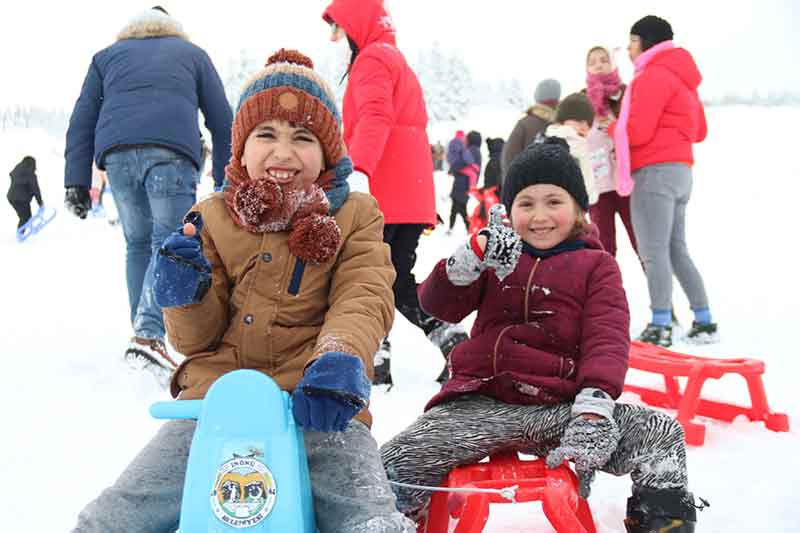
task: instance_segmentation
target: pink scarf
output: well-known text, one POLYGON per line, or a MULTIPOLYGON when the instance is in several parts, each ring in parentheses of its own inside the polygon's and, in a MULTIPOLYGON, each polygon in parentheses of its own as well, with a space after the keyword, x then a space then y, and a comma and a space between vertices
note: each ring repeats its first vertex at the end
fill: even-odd
POLYGON ((608 98, 618 93, 621 89, 622 83, 617 68, 611 72, 606 74, 597 74, 587 73, 586 79, 587 87, 587 95, 593 106, 596 113, 599 117, 606 117, 609 113, 608 98))
POLYGON ((652 47, 637 57, 634 63, 635 72, 634 77, 624 95, 621 107, 620 116, 614 129, 614 140, 617 163, 618 178, 617 185, 617 193, 621 196, 628 196, 632 193, 634 185, 631 175, 630 164, 630 149, 627 128, 630 112, 630 101, 635 81, 645 68, 652 58, 661 52, 675 48, 673 41, 664 41, 652 47))

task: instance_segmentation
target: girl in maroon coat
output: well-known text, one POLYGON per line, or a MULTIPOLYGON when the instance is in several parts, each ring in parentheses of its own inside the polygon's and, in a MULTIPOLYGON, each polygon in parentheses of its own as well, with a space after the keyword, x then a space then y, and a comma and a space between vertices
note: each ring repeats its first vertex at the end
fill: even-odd
MULTIPOLYGON (((552 468, 568 459, 575 462, 582 496, 587 498, 596 469, 617 475, 631 474, 634 495, 628 500, 626 526, 629 532, 650 532, 668 524, 677 532, 694 532, 695 506, 688 490, 683 429, 669 416, 645 407, 614 403, 623 388, 629 348, 629 312, 616 260, 602 249, 594 228, 585 221, 589 201, 579 167, 560 138, 528 147, 512 164, 505 179, 504 204, 493 207, 489 226, 439 263, 419 289, 421 306, 435 317, 455 323, 478 310, 470 338, 452 350, 449 380, 415 423, 383 446, 380 453, 391 481, 437 487, 454 466, 473 463, 498 450, 522 450, 545 458, 552 468), (506 210, 510 211, 510 228, 502 221, 506 210)), ((414 518, 424 512, 430 496, 425 490, 395 487, 400 510, 414 518)))

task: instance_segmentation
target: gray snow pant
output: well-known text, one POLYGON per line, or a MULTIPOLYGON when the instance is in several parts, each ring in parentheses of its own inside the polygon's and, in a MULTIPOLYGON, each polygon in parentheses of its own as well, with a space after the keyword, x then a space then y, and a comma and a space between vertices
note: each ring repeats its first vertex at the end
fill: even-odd
POLYGON ((633 174, 635 185, 631 198, 631 215, 639 253, 645 267, 652 310, 668 310, 672 308, 672 278, 674 273, 683 289, 693 310, 708 308, 709 304, 702 278, 689 254, 686 242, 686 208, 692 191, 692 168, 683 163, 662 163, 643 167, 633 174))
MULTIPOLYGON (((390 481, 438 487, 453 467, 477 462, 492 453, 503 450, 514 450, 542 457, 557 446, 571 417, 571 403, 531 406, 507 404, 486 396, 470 395, 435 406, 426 412, 404 431, 382 446, 380 452, 390 481)), ((614 418, 620 430, 621 439, 615 452, 601 470, 616 475, 631 474, 634 493, 640 488, 688 490, 683 429, 678 422, 666 414, 640 406, 617 404, 614 410, 614 418)), ((431 495, 426 491, 393 486, 398 499, 398 509, 415 519, 428 503, 431 495)))
MULTIPOLYGON (((309 466, 317 525, 320 533, 414 533, 415 525, 397 511, 394 497, 381 464, 376 443, 369 430, 363 423, 353 420, 344 433, 305 432, 304 437, 309 466)), ((79 514, 76 532, 107 533, 113 532, 136 533, 174 532, 178 527, 183 486, 188 456, 195 425, 195 421, 168 421, 145 447, 122 474, 112 487, 106 489, 79 514)))

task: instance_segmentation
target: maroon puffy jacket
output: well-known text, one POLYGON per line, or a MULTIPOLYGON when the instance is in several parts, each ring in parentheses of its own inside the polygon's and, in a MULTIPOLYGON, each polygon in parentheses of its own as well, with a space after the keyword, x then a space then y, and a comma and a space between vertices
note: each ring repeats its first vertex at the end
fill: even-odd
POLYGON ((478 313, 469 339, 457 345, 451 353, 452 376, 440 392, 429 401, 425 409, 464 394, 483 394, 511 404, 548 404, 571 401, 579 390, 585 387, 600 388, 615 398, 621 394, 628 363, 629 339, 629 309, 616 259, 604 251, 596 236, 588 234, 580 237, 588 247, 540 259, 523 254, 514 272, 501 282, 491 270, 487 270, 470 286, 455 286, 447 278, 444 260, 440 261, 418 290, 421 307, 431 315, 449 322, 459 322, 477 308, 478 313))
POLYGON ((335 21, 358 46, 359 52, 350 72, 343 104, 344 139, 355 167, 369 177, 370 192, 377 200, 387 224, 408 223, 432 224, 436 222, 432 159, 426 130, 428 119, 423 93, 417 78, 396 46, 394 26, 381 0, 333 0, 322 15, 325 20, 335 21))

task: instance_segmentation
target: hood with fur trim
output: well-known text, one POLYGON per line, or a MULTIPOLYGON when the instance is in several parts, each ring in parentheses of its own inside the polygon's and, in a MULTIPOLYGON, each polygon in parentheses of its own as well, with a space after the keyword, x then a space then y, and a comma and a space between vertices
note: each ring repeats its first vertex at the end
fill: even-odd
POLYGON ((117 41, 128 39, 143 39, 174 36, 189 40, 188 35, 184 33, 181 23, 171 16, 155 9, 149 9, 133 17, 121 30, 117 36, 117 41))

